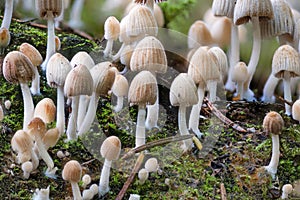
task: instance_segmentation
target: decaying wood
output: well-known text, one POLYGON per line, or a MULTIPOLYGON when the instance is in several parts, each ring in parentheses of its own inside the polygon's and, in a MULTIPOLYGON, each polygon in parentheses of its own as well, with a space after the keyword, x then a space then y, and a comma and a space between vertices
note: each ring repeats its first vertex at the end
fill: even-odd
POLYGON ((221 182, 220 186, 221 200, 227 200, 227 195, 226 190, 223 182, 222 184, 221 182))

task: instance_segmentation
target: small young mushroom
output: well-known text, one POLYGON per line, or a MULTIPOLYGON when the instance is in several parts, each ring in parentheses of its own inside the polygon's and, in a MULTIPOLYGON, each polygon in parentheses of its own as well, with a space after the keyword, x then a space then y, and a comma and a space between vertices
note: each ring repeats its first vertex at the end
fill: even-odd
POLYGON ((12 105, 10 100, 6 100, 4 103, 4 105, 5 109, 9 110, 11 108, 11 104, 12 105))
POLYGON ((140 184, 144 184, 147 179, 148 179, 149 175, 149 171, 147 169, 143 168, 139 170, 138 174, 139 182, 140 184))
POLYGON ((116 95, 117 99, 117 103, 113 108, 115 112, 118 112, 122 110, 123 106, 124 97, 127 96, 129 87, 128 81, 127 81, 126 77, 120 74, 116 74, 115 80, 111 89, 113 94, 116 95))
POLYGON ((27 161, 23 163, 22 164, 21 169, 22 167, 23 175, 24 179, 28 179, 30 175, 30 174, 33 170, 33 166, 32 162, 28 161, 27 161))
POLYGON ((300 99, 296 100, 293 104, 292 109, 292 115, 293 119, 298 121, 300 124, 300 99))
POLYGON ((284 125, 283 117, 282 119, 281 115, 274 111, 270 111, 265 117, 263 121, 263 127, 266 133, 271 134, 272 140, 272 154, 270 164, 264 167, 267 171, 272 177, 274 179, 277 172, 277 168, 279 163, 280 152, 279 147, 279 133, 280 135, 284 125))
POLYGON ((93 199, 94 196, 94 192, 93 191, 89 189, 86 189, 82 191, 82 199, 85 200, 89 200, 93 199))
POLYGON ((247 67, 245 63, 243 62, 238 62, 233 68, 231 72, 232 73, 231 77, 232 81, 236 83, 237 85, 237 96, 239 100, 243 100, 243 88, 244 88, 243 84, 247 77, 248 73, 247 67))
POLYGON ((11 37, 8 29, 4 28, 0 28, 0 55, 3 55, 6 47, 9 45, 11 37))
POLYGON ((110 190, 109 185, 109 181, 110 171, 111 165, 113 160, 117 160, 119 157, 121 149, 121 142, 118 137, 114 136, 109 136, 111 137, 106 138, 103 142, 100 149, 101 156, 105 159, 101 173, 99 184, 99 196, 103 196, 110 190))
POLYGON ((107 41, 106 47, 103 52, 104 56, 107 57, 111 56, 112 52, 113 44, 114 40, 117 40, 119 36, 120 32, 120 24, 118 20, 113 16, 111 16, 107 18, 104 24, 104 37, 107 41))
POLYGON ((62 172, 62 177, 65 181, 69 181, 70 182, 72 187, 73 199, 76 200, 81 200, 82 198, 78 184, 81 178, 82 172, 82 168, 79 162, 75 160, 69 160, 65 165, 62 172))
POLYGON ((149 158, 145 163, 145 169, 149 172, 157 172, 157 171, 159 167, 157 159, 153 157, 154 158, 149 158))
POLYGON ((91 183, 91 179, 90 175, 86 174, 82 177, 82 183, 83 181, 82 187, 85 188, 86 188, 87 185, 91 183))
POLYGON ((285 184, 284 186, 283 184, 282 191, 281 199, 288 199, 289 194, 291 194, 293 190, 293 186, 290 184, 285 184))
POLYGON ((213 44, 213 39, 209 30, 204 22, 200 20, 198 20, 194 22, 189 29, 188 36, 188 48, 192 49, 194 48, 198 48, 201 46, 207 46, 213 44))
POLYGON ((44 98, 38 102, 34 110, 34 117, 38 117, 42 119, 44 122, 44 123, 48 124, 55 121, 56 109, 56 107, 52 99, 45 97, 47 98, 44 98))

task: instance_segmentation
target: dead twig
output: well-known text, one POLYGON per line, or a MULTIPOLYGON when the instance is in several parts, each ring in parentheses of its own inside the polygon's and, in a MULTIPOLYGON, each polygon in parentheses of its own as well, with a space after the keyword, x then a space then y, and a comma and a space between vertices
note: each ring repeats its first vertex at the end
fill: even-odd
POLYGON ((278 96, 276 95, 277 98, 284 103, 288 104, 289 106, 293 106, 293 102, 288 101, 282 97, 280 96, 278 96))
POLYGON ((223 182, 222 184, 221 182, 220 186, 221 200, 227 200, 227 195, 226 190, 223 182))
POLYGON ((122 188, 118 194, 116 198, 116 200, 121 200, 124 196, 127 190, 132 182, 134 178, 141 166, 143 162, 144 158, 144 154, 145 153, 141 152, 136 161, 136 163, 131 173, 124 184, 122 188))
POLYGON ((240 132, 246 133, 247 131, 243 128, 237 124, 232 121, 220 112, 207 98, 204 98, 203 102, 204 102, 213 114, 217 117, 224 123, 229 126, 240 132))

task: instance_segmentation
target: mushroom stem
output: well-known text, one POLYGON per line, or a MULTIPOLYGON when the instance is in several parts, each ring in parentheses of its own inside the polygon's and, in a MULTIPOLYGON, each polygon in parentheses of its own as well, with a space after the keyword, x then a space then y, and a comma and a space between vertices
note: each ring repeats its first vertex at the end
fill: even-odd
MULTIPOLYGON (((179 106, 178 119, 178 123, 180 135, 189 135, 189 132, 187 128, 186 119, 186 107, 185 105, 181 105, 179 106)), ((183 143, 182 149, 185 151, 191 148, 192 140, 190 139, 186 139, 188 140, 184 140, 183 143)))
POLYGON ((78 115, 78 108, 79 100, 79 96, 76 96, 72 97, 72 104, 71 106, 72 110, 71 115, 68 122, 68 125, 66 133, 67 133, 67 141, 74 140, 76 139, 76 123, 78 115))
POLYGON ((145 123, 145 127, 149 130, 150 130, 154 127, 158 127, 157 123, 159 114, 159 102, 158 91, 157 93, 157 98, 154 104, 152 105, 147 105, 147 115, 145 123))
POLYGON ((4 28, 9 29, 11 22, 13 10, 13 4, 14 0, 6 0, 5 4, 5 8, 4 15, 2 23, 1 28, 4 28))
POLYGON ((207 86, 209 93, 209 100, 210 102, 214 102, 216 101, 217 85, 217 81, 215 80, 208 80, 207 82, 207 86))
POLYGON ((145 144, 145 114, 146 116, 145 106, 143 105, 139 105, 138 109, 138 113, 136 127, 135 143, 135 147, 141 146, 141 145, 145 144))
POLYGON ((243 82, 238 82, 237 85, 237 94, 239 95, 239 99, 242 100, 244 99, 243 92, 244 89, 243 82))
POLYGON ((190 114, 189 123, 189 129, 192 129, 195 134, 199 137, 203 136, 198 127, 199 127, 199 117, 201 109, 204 96, 204 91, 202 87, 202 86, 199 85, 197 90, 198 96, 198 103, 194 105, 193 106, 190 114))
POLYGON ((34 71, 35 77, 32 81, 31 85, 30 90, 33 95, 39 95, 40 93, 40 77, 37 67, 34 67, 34 71))
POLYGON ((64 98, 64 91, 63 86, 58 86, 57 89, 57 114, 56 118, 57 120, 56 127, 58 128, 60 136, 64 133, 65 125, 65 118, 64 103, 65 105, 64 98))
POLYGON ((253 26, 253 44, 252 51, 250 59, 248 66, 248 75, 247 79, 244 84, 244 98, 248 100, 248 101, 252 101, 255 100, 253 92, 250 89, 250 83, 252 79, 254 74, 259 60, 261 48, 261 35, 260 31, 259 18, 257 17, 252 17, 251 19, 253 26))
POLYGON ((114 109, 115 112, 118 112, 122 110, 123 106, 124 97, 122 96, 117 96, 117 102, 113 109, 114 109))
POLYGON ((279 146, 279 135, 273 134, 272 135, 272 154, 270 162, 268 166, 265 166, 265 168, 271 175, 274 179, 277 172, 277 168, 279 163, 279 157, 280 153, 279 146))
POLYGON ((82 198, 78 184, 78 183, 70 181, 72 182, 70 182, 71 184, 73 196, 73 199, 76 200, 82 200, 82 198))
POLYGON ((111 160, 105 159, 101 173, 99 184, 99 195, 100 197, 107 193, 108 192, 110 188, 109 187, 109 180, 110 170, 112 162, 111 160))
POLYGON ((54 169, 54 163, 51 157, 45 148, 45 147, 41 139, 40 138, 36 138, 35 142, 36 142, 39 154, 46 164, 48 168, 47 171, 48 172, 49 172, 54 169))
POLYGON ((47 14, 48 15, 47 28, 47 44, 46 57, 44 61, 41 66, 43 71, 46 71, 48 61, 53 54, 55 53, 55 23, 54 18, 52 12, 49 11, 47 14))
POLYGON ((75 1, 72 7, 70 15, 70 20, 68 24, 72 27, 74 28, 78 28, 82 26, 81 16, 82 10, 82 9, 84 6, 84 0, 75 0, 75 1))
POLYGON ((29 150, 31 151, 31 161, 33 166, 33 170, 37 169, 37 168, 39 164, 39 159, 37 155, 34 151, 33 149, 29 150))
MULTIPOLYGON (((284 87, 284 99, 288 102, 292 102, 291 90, 290 81, 291 77, 290 76, 290 72, 286 71, 284 71, 283 83, 284 87)), ((291 106, 289 104, 285 103, 285 114, 289 116, 291 115, 291 106)))
POLYGON ((263 91, 263 95, 261 99, 263 102, 270 103, 274 103, 275 101, 274 92, 279 81, 278 77, 277 79, 271 72, 270 76, 269 76, 267 81, 264 86, 263 91))
POLYGON ((107 42, 106 47, 103 52, 105 58, 106 57, 112 56, 111 55, 114 41, 112 39, 108 39, 107 42))
POLYGON ((80 95, 79 100, 78 114, 77 121, 77 127, 79 128, 81 125, 83 121, 87 111, 87 109, 89 102, 89 96, 85 95, 80 95))
POLYGON ((112 55, 112 60, 115 62, 119 60, 122 52, 125 46, 125 43, 123 42, 118 52, 113 56, 112 55))
POLYGON ((27 126, 30 121, 32 120, 34 112, 34 106, 32 98, 28 84, 24 83, 20 83, 20 85, 22 92, 24 104, 24 117, 23 126, 23 130, 26 131, 28 130, 27 126))

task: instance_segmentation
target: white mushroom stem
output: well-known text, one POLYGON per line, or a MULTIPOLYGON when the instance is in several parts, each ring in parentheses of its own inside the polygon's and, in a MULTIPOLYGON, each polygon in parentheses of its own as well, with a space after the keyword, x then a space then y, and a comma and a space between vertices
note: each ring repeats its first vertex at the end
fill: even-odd
POLYGON ((23 130, 26 131, 28 130, 27 126, 32 119, 34 114, 34 106, 32 98, 28 84, 24 83, 20 83, 20 85, 22 92, 24 104, 24 117, 23 126, 23 130))
POLYGON ((107 42, 106 47, 103 52, 104 56, 107 57, 111 56, 112 52, 113 45, 114 41, 113 39, 108 39, 107 42))
POLYGON ((37 168, 39 165, 39 160, 38 156, 34 151, 33 149, 29 150, 31 151, 31 161, 33 166, 33 170, 37 169, 37 168))
POLYGON ((236 64, 237 63, 238 63, 240 59, 239 50, 239 40, 236 38, 239 38, 238 27, 232 21, 231 30, 231 40, 229 58, 229 62, 230 66, 227 81, 225 87, 227 90, 232 91, 235 89, 235 85, 231 78, 231 74, 232 75, 231 71, 236 64))
POLYGON ((217 85, 217 81, 215 80, 208 80, 207 82, 207 86, 209 93, 209 101, 214 102, 216 101, 217 85))
POLYGON ((198 127, 199 127, 199 117, 201 109, 204 96, 204 89, 199 85, 197 90, 198 96, 198 103, 194 105, 193 106, 190 114, 189 123, 189 129, 193 130, 194 133, 199 137, 203 136, 198 127))
POLYGON ((268 166, 265 166, 265 168, 272 177, 273 178, 275 178, 276 172, 277 174, 277 169, 279 162, 280 151, 279 148, 279 135, 272 134, 272 154, 270 162, 268 166))
POLYGON ((239 99, 242 100, 244 99, 243 94, 244 94, 243 91, 244 89, 243 82, 237 82, 237 94, 239 95, 239 99))
MULTIPOLYGON (((284 87, 284 99, 288 102, 292 102, 291 89, 290 82, 291 78, 290 76, 290 72, 286 71, 284 71, 283 83, 284 87)), ((289 116, 291 115, 291 106, 289 104, 285 103, 285 114, 289 116)))
POLYGON ((67 141, 74 140, 76 139, 76 123, 78 115, 78 108, 79 100, 79 96, 76 96, 72 97, 72 102, 71 106, 72 110, 71 115, 70 115, 67 129, 66 134, 67 132, 67 141))
POLYGON ((261 48, 261 35, 260 31, 259 18, 257 17, 252 17, 251 19, 253 26, 253 44, 252 51, 250 59, 248 66, 248 75, 247 79, 244 84, 244 98, 248 100, 248 101, 252 101, 255 100, 253 92, 250 89, 250 83, 252 79, 254 74, 259 60, 261 48))
MULTIPOLYGON (((179 106, 178 119, 178 123, 180 135, 188 135, 189 133, 188 128, 187 130, 186 117, 186 107, 185 105, 181 105, 179 106)), ((187 139, 189 140, 185 140, 183 141, 183 145, 182 147, 184 151, 185 151, 191 148, 192 141, 190 140, 192 139, 187 139)))
POLYGON ((52 12, 48 12, 47 15, 48 16, 47 23, 47 42, 46 57, 44 61, 41 66, 43 71, 46 71, 46 69, 48 61, 50 58, 55 52, 55 23, 54 18, 52 12))
POLYGON ((85 117, 87 110, 89 102, 89 96, 85 95, 80 95, 79 102, 78 112, 77 123, 77 125, 78 129, 81 125, 85 117))
POLYGON ((269 76, 267 81, 264 86, 263 91, 263 95, 261 99, 263 102, 270 103, 274 103, 275 101, 274 92, 279 81, 278 77, 277 79, 271 72, 270 76, 269 76))
POLYGON ((83 25, 82 24, 81 16, 82 10, 84 6, 84 0, 75 0, 74 4, 73 5, 71 10, 70 17, 69 25, 74 28, 78 28, 83 25))
POLYGON ((124 97, 122 96, 116 96, 117 98, 117 102, 113 109, 114 109, 115 112, 120 112, 122 110, 123 106, 124 97))
POLYGON ((37 67, 34 67, 34 71, 35 77, 32 81, 31 85, 30 90, 33 95, 39 95, 40 93, 40 77, 37 67))
POLYGON ((113 161, 109 160, 105 159, 101 173, 99 184, 99 196, 102 196, 108 192, 110 188, 109 187, 109 182, 110 170, 112 162, 113 161))
POLYGON ((85 133, 88 131, 92 124, 95 118, 96 114, 97 106, 99 99, 99 95, 97 95, 94 91, 90 99, 87 112, 86 113, 85 117, 80 127, 79 126, 78 137, 80 137, 85 133))
POLYGON ((118 52, 113 56, 112 55, 112 60, 115 62, 119 60, 122 52, 126 44, 123 42, 118 52))
POLYGON ((14 0, 6 0, 5 3, 5 8, 3 20, 1 26, 1 28, 4 28, 9 29, 11 22, 13 10, 13 6, 14 0))
POLYGON ((149 130, 150 130, 154 127, 158 127, 157 122, 158 122, 159 112, 159 102, 158 91, 157 94, 157 98, 154 104, 152 105, 147 105, 147 115, 145 123, 145 127, 149 130))
POLYGON ((74 200, 82 200, 82 198, 80 190, 77 182, 70 182, 71 184, 72 189, 73 197, 74 200))
POLYGON ((43 159, 47 166, 48 167, 47 172, 49 172, 53 170, 54 168, 54 163, 51 157, 45 148, 45 147, 41 139, 41 138, 36 137, 35 141, 37 145, 38 151, 41 158, 43 159))
POLYGON ((135 143, 135 147, 141 146, 141 145, 145 144, 145 118, 146 114, 145 107, 144 105, 139 105, 138 109, 138 113, 136 127, 135 143))
POLYGON ((56 118, 57 120, 56 127, 58 128, 60 136, 64 133, 65 127, 65 116, 64 103, 65 105, 64 98, 64 91, 63 86, 58 86, 57 89, 57 114, 56 118))

